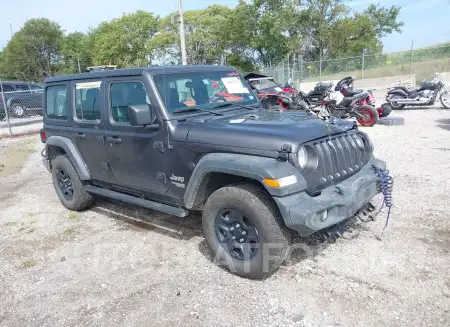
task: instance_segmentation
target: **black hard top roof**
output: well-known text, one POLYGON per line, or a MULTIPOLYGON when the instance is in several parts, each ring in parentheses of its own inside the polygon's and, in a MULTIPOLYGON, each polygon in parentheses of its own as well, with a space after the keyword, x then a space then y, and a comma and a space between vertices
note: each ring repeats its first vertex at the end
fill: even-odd
POLYGON ((263 73, 257 72, 246 72, 242 74, 245 79, 254 78, 263 78, 272 77, 269 75, 267 75, 263 73))
POLYGON ((89 72, 69 75, 63 75, 46 78, 44 82, 49 83, 73 80, 88 79, 95 78, 129 76, 138 76, 146 72, 150 74, 163 74, 206 71, 204 72, 213 71, 236 71, 236 68, 229 66, 201 65, 190 65, 186 66, 159 66, 135 68, 129 68, 109 70, 89 72))

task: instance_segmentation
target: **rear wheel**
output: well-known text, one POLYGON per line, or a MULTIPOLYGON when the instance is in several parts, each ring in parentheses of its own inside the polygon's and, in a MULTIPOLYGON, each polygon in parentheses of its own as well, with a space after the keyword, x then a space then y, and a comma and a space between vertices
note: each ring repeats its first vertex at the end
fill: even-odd
POLYGON ((249 184, 237 184, 224 187, 216 191, 208 198, 203 211, 203 232, 206 240, 214 255, 214 260, 218 265, 223 266, 232 272, 245 278, 260 279, 275 272, 285 259, 289 243, 289 232, 282 221, 280 214, 272 199, 267 195, 265 191, 257 186, 249 184))
POLYGON ((395 101, 401 99, 405 99, 405 98, 399 95, 391 95, 388 100, 394 110, 399 110, 404 109, 405 105, 406 104, 399 104, 399 103, 395 101))
POLYGON ((92 195, 87 192, 86 191, 73 166, 67 157, 62 154, 51 161, 52 167, 52 176, 54 187, 61 202, 67 209, 77 211, 83 210, 91 206, 94 200, 92 195))
POLYGON ((379 118, 377 110, 373 107, 369 106, 362 106, 358 111, 361 116, 357 116, 356 118, 359 124, 366 127, 370 127, 374 125, 375 125, 379 118))
POLYGON ((450 109, 450 92, 443 92, 440 97, 440 101, 444 108, 446 109, 450 109))

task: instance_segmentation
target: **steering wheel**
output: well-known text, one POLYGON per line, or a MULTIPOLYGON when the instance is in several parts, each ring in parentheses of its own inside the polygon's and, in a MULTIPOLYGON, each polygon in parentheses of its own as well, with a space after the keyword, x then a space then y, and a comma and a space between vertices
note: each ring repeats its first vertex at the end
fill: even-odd
POLYGON ((346 77, 341 80, 336 84, 335 91, 340 91, 343 84, 347 84, 350 88, 354 81, 354 78, 351 76, 348 77, 346 77))

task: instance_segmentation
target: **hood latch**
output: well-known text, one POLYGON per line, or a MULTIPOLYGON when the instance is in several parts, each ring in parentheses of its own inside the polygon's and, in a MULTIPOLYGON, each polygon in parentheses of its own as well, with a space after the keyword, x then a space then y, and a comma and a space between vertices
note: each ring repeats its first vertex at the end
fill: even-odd
POLYGON ((285 143, 284 142, 281 146, 281 151, 279 151, 278 159, 282 161, 288 161, 288 156, 291 151, 291 144, 285 143))

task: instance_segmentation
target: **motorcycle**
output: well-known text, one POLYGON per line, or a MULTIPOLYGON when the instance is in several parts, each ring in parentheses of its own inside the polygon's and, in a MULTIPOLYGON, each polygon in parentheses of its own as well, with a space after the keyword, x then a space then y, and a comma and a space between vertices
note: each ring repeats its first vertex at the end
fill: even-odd
POLYGON ((354 94, 351 92, 347 92, 347 96, 343 96, 341 89, 344 87, 342 83, 338 83, 333 91, 333 84, 330 84, 326 89, 324 98, 321 103, 327 110, 330 116, 333 116, 345 119, 354 117, 361 126, 370 127, 375 125, 378 120, 379 116, 377 109, 372 106, 372 102, 368 102, 367 99, 370 98, 370 92, 364 91, 359 92, 359 90, 354 94))
POLYGON ((424 80, 419 87, 407 88, 404 86, 398 86, 390 88, 385 99, 389 102, 393 109, 402 109, 406 106, 429 106, 434 105, 439 94, 440 94, 439 100, 444 108, 450 109, 450 93, 441 76, 435 72, 433 80, 424 80))
MULTIPOLYGON (((301 98, 307 103, 309 107, 313 109, 321 105, 325 96, 326 91, 327 93, 328 88, 333 86, 333 83, 320 82, 316 84, 313 90, 312 90, 307 94, 301 91, 299 91, 301 98)), ((371 90, 365 91, 361 89, 353 89, 352 84, 353 86, 354 78, 352 77, 346 77, 337 83, 335 90, 340 92, 344 97, 352 97, 360 93, 365 92, 367 95, 365 102, 373 107, 376 103, 371 90)), ((379 112, 378 113, 379 117, 387 117, 391 112, 390 107, 383 105, 375 109, 379 112)))
POLYGON ((248 83, 250 87, 258 96, 263 107, 267 109, 294 110, 299 110, 304 111, 308 109, 308 105, 300 98, 296 96, 297 94, 296 90, 291 87, 288 83, 283 87, 273 79, 273 77, 258 73, 252 72, 250 73, 245 73, 243 76, 248 83))

